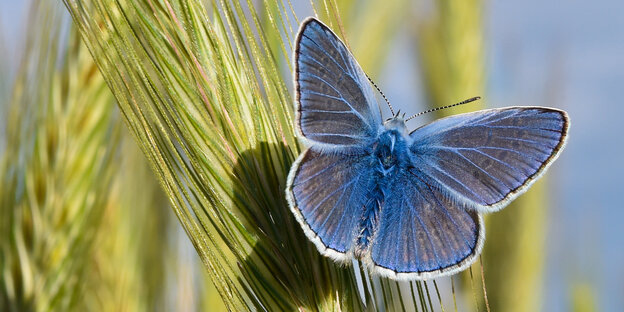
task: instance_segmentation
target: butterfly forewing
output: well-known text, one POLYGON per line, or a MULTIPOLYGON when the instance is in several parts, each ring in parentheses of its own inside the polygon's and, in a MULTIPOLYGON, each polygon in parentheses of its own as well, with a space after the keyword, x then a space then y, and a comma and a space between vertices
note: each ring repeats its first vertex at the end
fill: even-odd
POLYGON ((373 140, 381 124, 381 117, 372 88, 366 76, 346 47, 330 29, 315 19, 309 19, 302 24, 296 43, 295 62, 295 86, 297 94, 297 113, 300 131, 305 138, 326 147, 353 146, 360 146, 373 140))
POLYGON ((500 209, 529 186, 557 156, 566 139, 568 123, 566 114, 562 111, 539 107, 517 107, 487 110, 453 116, 438 120, 413 131, 411 135, 414 141, 411 151, 413 152, 415 165, 434 181, 433 183, 468 206, 486 211, 500 209))

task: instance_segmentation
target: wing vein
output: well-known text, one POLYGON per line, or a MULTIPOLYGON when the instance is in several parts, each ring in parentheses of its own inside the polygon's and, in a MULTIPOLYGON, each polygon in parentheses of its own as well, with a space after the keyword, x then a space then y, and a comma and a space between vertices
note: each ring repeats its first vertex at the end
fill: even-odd
POLYGON ((440 207, 444 208, 445 213, 447 216, 455 226, 460 233, 464 240, 467 246, 470 246, 470 243, 465 235, 460 229, 455 220, 450 214, 450 213, 446 207, 446 206, 442 204, 438 198, 436 197, 431 185, 425 181, 417 175, 410 171, 410 173, 416 177, 418 179, 424 184, 425 184, 436 201, 440 206, 440 207))
MULTIPOLYGON (((454 177, 449 174, 438 166, 436 162, 431 162, 431 166, 437 170, 440 173, 448 177, 457 183, 472 194, 478 198, 485 202, 485 199, 479 194, 473 191, 473 190, 466 186, 460 181, 454 177)), ((445 183, 441 182, 437 177, 431 176, 429 177, 433 179, 443 186, 447 187, 448 189, 452 189, 450 186, 445 183)))
MULTIPOLYGON (((411 211, 416 217, 423 228, 431 246, 431 250, 432 250, 436 261, 439 268, 443 266, 440 262, 439 257, 438 255, 429 231, 423 221, 419 213, 414 213, 414 211, 411 211)), ((425 202, 427 202, 427 201, 422 194, 421 189, 420 191, 417 187, 417 190, 425 202)), ((413 206, 413 203, 412 203, 410 198, 408 196, 408 200, 410 201, 410 206, 413 206)))
POLYGON ((342 96, 340 97, 331 96, 331 95, 318 92, 310 90, 309 90, 305 92, 308 92, 314 94, 318 96, 324 97, 343 102, 352 110, 354 115, 355 115, 364 122, 365 125, 369 128, 371 127, 366 119, 358 112, 353 108, 352 104, 345 100, 342 96))
POLYGON ((314 40, 308 36, 304 34, 303 33, 303 37, 307 38, 308 40, 318 47, 318 51, 319 50, 324 54, 329 57, 332 61, 334 63, 345 73, 350 76, 352 75, 344 68, 344 67, 340 65, 334 57, 325 51, 326 50, 322 47, 314 40))
MULTIPOLYGON (((348 187, 344 187, 340 196, 336 201, 331 209, 328 211, 324 221, 323 222, 319 227, 319 228, 323 228, 332 215, 332 213, 337 206, 341 201, 343 197, 347 192, 348 187)), ((346 207, 343 207, 343 214, 344 216, 344 212, 347 210, 346 207)), ((334 236, 336 232, 335 231, 333 236, 332 234, 332 238, 328 241, 332 241, 334 236)))
MULTIPOLYGON (((338 223, 337 227, 339 227, 343 220, 347 210, 345 206, 345 209, 343 209, 343 212, 338 223)), ((354 193, 353 190, 351 190, 348 201, 346 202, 351 203, 352 198, 354 193)), ((332 236, 331 240, 333 240, 338 231, 335 231, 333 235, 332 236)), ((362 174, 358 175, 357 179, 359 182, 361 175, 362 174)))
POLYGON ((298 183, 293 183, 293 187, 305 183, 310 180, 327 171, 330 170, 338 165, 342 163, 342 161, 337 161, 339 162, 334 162, 333 164, 329 166, 324 168, 318 172, 310 176, 306 177, 306 179, 296 182, 298 183))

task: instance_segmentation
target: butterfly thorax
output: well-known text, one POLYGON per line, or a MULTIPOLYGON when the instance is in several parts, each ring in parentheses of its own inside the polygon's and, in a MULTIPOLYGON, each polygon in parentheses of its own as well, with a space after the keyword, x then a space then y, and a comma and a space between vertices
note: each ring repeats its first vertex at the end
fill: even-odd
POLYGON ((384 123, 384 128, 373 145, 373 154, 376 161, 374 165, 378 171, 383 177, 395 170, 404 168, 408 165, 410 160, 408 152, 409 144, 410 140, 405 123, 399 116, 394 118, 390 119, 384 123))

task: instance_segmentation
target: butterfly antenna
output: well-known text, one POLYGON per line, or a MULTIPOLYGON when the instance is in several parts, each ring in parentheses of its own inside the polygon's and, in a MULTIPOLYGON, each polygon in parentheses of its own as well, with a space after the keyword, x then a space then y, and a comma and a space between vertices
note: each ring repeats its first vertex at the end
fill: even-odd
POLYGON ((440 110, 462 105, 481 99, 481 97, 480 96, 476 96, 460 102, 450 105, 435 108, 431 109, 421 112, 409 117, 410 118, 405 119, 406 122, 412 119, 421 115, 433 112, 440 110))
POLYGON ((394 110, 392 106, 388 100, 380 89, 372 80, 367 74, 365 74, 368 79, 382 96, 386 102, 389 107, 390 110, 392 115, 395 116, 395 114, 394 110))

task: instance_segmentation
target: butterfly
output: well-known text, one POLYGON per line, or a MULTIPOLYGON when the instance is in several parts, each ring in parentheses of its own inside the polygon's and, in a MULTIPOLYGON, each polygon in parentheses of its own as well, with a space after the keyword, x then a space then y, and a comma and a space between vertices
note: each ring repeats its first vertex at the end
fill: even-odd
POLYGON ((511 107, 485 110, 445 117, 408 132, 404 116, 397 114, 384 121, 371 84, 362 69, 342 41, 325 25, 315 18, 309 18, 302 23, 296 39, 294 57, 296 127, 298 135, 307 147, 292 165, 287 182, 286 197, 292 212, 306 235, 323 255, 343 263, 356 258, 379 275, 398 280, 423 280, 453 274, 465 269, 475 261, 483 248, 485 233, 482 214, 502 209, 540 177, 564 149, 570 121, 565 111, 542 107, 511 107))

